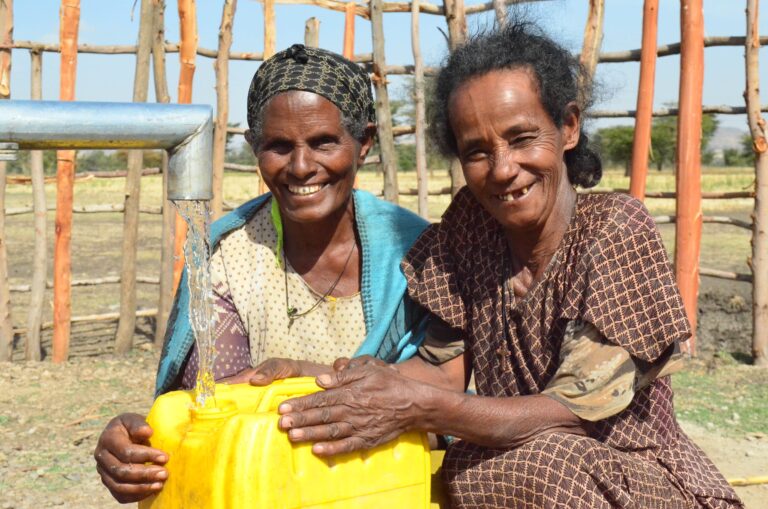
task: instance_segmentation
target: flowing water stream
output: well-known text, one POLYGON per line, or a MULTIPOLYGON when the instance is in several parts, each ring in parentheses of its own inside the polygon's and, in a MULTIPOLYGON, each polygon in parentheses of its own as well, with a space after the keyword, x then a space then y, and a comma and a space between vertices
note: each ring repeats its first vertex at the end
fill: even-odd
POLYGON ((203 408, 215 402, 215 382, 213 374, 213 364, 215 357, 213 296, 210 269, 211 250, 210 239, 210 206, 208 201, 198 200, 178 200, 173 202, 188 225, 187 238, 184 247, 185 263, 188 277, 187 282, 190 296, 189 315, 199 355, 199 365, 195 389, 195 400, 197 408, 203 408))

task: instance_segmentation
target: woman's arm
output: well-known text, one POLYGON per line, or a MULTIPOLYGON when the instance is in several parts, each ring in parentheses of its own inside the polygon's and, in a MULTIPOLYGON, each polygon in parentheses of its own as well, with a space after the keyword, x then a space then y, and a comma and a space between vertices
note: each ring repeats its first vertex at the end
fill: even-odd
MULTIPOLYGON (((317 382, 325 391, 287 401, 280 406, 280 427, 289 431, 289 439, 297 442, 314 441, 313 453, 324 456, 374 447, 395 438, 402 433, 414 429, 452 435, 488 447, 510 448, 525 443, 541 433, 556 431, 585 434, 586 430, 580 419, 560 403, 546 396, 538 395, 504 398, 483 397, 465 394, 456 390, 464 381, 463 369, 449 369, 452 375, 439 368, 415 364, 423 361, 416 358, 398 366, 398 370, 378 365, 370 364, 318 377, 317 382), (410 378, 403 373, 417 374, 418 379, 410 378)), ((453 368, 460 362, 457 357, 453 368)))

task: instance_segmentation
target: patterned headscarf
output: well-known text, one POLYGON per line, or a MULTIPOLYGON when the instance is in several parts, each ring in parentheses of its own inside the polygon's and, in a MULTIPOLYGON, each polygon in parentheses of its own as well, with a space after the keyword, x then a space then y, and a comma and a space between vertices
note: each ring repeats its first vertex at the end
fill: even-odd
POLYGON ((370 80, 366 72, 360 67, 342 56, 325 50, 295 44, 289 48, 278 53, 263 63, 253 77, 248 94, 247 107, 247 120, 250 128, 254 127, 263 108, 270 99, 279 93, 291 90, 309 91, 321 95, 336 105, 345 117, 352 119, 366 118, 370 122, 375 122, 375 113, 370 80))

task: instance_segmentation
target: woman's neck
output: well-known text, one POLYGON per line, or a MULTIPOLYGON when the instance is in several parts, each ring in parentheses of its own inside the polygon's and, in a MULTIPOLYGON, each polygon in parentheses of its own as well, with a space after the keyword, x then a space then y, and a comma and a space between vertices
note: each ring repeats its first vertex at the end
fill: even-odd
POLYGON ((284 243, 286 254, 293 264, 294 259, 317 259, 324 253, 337 247, 348 246, 355 241, 354 213, 351 197, 349 206, 343 208, 320 221, 308 223, 295 222, 283 217, 284 243))
POLYGON ((513 272, 515 273, 525 268, 534 280, 539 278, 543 274, 551 259, 561 242, 567 230, 576 205, 577 195, 575 190, 568 184, 558 196, 558 203, 552 211, 549 218, 539 230, 529 231, 522 234, 518 232, 507 232, 507 244, 513 259, 513 272))

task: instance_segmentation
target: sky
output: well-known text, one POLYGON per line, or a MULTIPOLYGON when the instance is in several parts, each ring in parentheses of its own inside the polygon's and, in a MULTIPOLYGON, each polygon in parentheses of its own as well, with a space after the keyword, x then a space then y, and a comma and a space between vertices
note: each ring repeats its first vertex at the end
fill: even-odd
MULTIPOLYGON (((135 55, 96 55, 80 54, 78 61, 76 99, 92 101, 130 101, 132 96, 135 55)), ((81 0, 80 44, 107 45, 135 44, 138 34, 139 0, 81 0)), ((704 105, 742 105, 745 76, 743 47, 715 47, 705 49, 704 105)), ((340 53, 342 48, 344 13, 312 6, 296 5, 276 5, 277 49, 281 49, 303 40, 305 21, 312 16, 320 19, 320 46, 340 53)), ((536 20, 557 40, 577 53, 580 49, 589 0, 542 0, 526 5, 528 16, 536 20)), ((603 52, 640 48, 642 27, 642 0, 606 0, 603 52)), ((58 43, 60 0, 15 0, 14 5, 14 39, 58 43)), ((597 109, 635 109, 639 63, 606 63, 598 65, 597 78, 599 83, 597 109)), ((704 0, 705 31, 707 36, 745 35, 745 0, 704 0)), ((232 52, 263 51, 263 17, 261 4, 253 0, 239 0, 234 23, 232 52)), ((409 64, 413 62, 410 32, 410 13, 384 13, 386 59, 388 64, 409 64)), ((255 62, 230 61, 230 121, 245 125, 245 100, 251 77, 259 64, 255 62)), ((438 65, 446 52, 445 38, 440 30, 448 31, 443 16, 420 14, 421 48, 426 65, 438 65)), ((679 56, 669 56, 658 59, 654 103, 656 108, 678 101, 679 56)), ((199 46, 216 50, 223 0, 197 0, 199 46)), ((198 56, 192 102, 216 106, 213 59, 198 56)), ((678 0, 660 0, 658 45, 680 42, 680 6, 678 0)), ((28 50, 13 50, 11 86, 13 99, 29 99, 30 59, 28 50)), ((45 52, 43 60, 43 99, 58 99, 59 54, 45 52)), ((358 17, 356 22, 355 53, 369 53, 372 47, 370 22, 358 17)), ((176 2, 168 0, 166 11, 166 40, 176 42, 179 38, 176 2)), ((178 52, 167 56, 167 70, 171 98, 175 101, 178 76, 178 52)), ((468 16, 469 31, 489 26, 493 21, 493 12, 468 16)), ((721 125, 747 130, 745 115, 720 115, 721 125)), ((763 50, 760 61, 763 90, 768 90, 768 50, 763 50)), ((402 78, 392 77, 390 96, 403 97, 402 78)), ((593 121, 592 127, 632 123, 630 118, 593 121)), ((760 34, 768 34, 768 15, 763 8, 760 21, 760 34)), ((466 6, 481 2, 477 0, 465 0, 466 6)), ((763 91, 762 104, 768 103, 768 96, 763 91)), ((150 83, 150 100, 154 100, 153 88, 150 83)))

